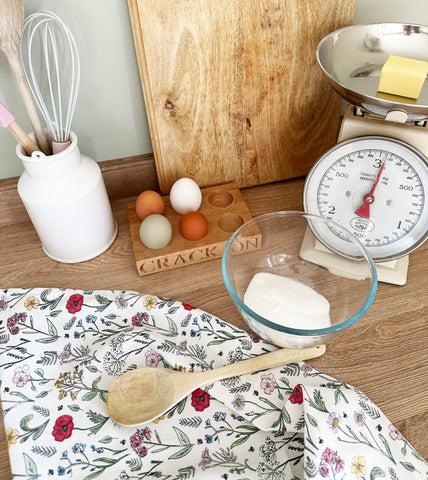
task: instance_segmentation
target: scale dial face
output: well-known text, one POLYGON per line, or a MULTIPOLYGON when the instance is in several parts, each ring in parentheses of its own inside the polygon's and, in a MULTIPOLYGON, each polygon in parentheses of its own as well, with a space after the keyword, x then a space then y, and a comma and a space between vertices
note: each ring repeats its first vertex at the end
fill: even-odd
MULTIPOLYGON (((334 221, 352 232, 363 244, 375 262, 384 262, 404 256, 419 246, 426 240, 428 233, 428 207, 426 200, 428 185, 428 166, 426 157, 406 143, 387 137, 368 136, 355 138, 338 144, 323 155, 312 168, 307 177, 304 190, 304 211, 322 216, 334 221)), ((321 242, 338 252, 342 252, 340 233, 332 228, 327 232, 314 232, 321 242)))

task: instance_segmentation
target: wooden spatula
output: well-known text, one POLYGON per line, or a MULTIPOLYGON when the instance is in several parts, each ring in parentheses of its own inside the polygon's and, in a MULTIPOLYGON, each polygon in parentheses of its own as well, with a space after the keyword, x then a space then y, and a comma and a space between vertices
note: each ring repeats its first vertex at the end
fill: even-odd
POLYGON ((288 363, 319 357, 326 351, 325 345, 312 347, 300 349, 285 348, 212 370, 200 372, 182 372, 160 368, 141 368, 127 372, 121 375, 112 383, 107 395, 107 409, 112 419, 119 424, 131 426, 148 422, 158 417, 190 393, 197 388, 221 379, 284 365, 288 363))
POLYGON ((22 0, 0 0, 0 48, 5 54, 15 78, 31 123, 34 133, 37 142, 40 150, 47 155, 50 154, 50 148, 43 130, 38 113, 35 106, 29 86, 18 55, 18 47, 20 36, 22 32, 24 19, 24 9, 22 0))

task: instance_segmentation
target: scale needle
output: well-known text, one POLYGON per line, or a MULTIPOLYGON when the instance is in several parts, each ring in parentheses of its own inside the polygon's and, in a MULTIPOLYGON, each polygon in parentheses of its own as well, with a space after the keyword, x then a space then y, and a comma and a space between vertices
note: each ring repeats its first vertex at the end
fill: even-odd
POLYGON ((387 156, 381 166, 374 183, 369 193, 365 195, 363 199, 363 203, 354 213, 359 216, 365 218, 370 218, 370 205, 375 201, 374 192, 379 181, 387 160, 387 156))

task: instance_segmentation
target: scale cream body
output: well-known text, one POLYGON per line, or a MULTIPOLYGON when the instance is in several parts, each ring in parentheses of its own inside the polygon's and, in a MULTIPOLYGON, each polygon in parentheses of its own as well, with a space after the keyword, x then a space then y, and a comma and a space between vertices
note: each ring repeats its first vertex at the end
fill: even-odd
MULTIPOLYGON (((406 113, 401 111, 390 111, 386 118, 380 117, 349 105, 343 119, 337 143, 348 140, 368 135, 377 135, 400 140, 414 147, 424 155, 428 156, 428 133, 426 123, 422 122, 414 124, 406 123, 407 119, 406 113)), ((330 252, 308 231, 303 242, 301 252, 302 257, 309 261, 313 261, 332 270, 340 270, 343 274, 346 269, 346 260, 330 252)), ((400 285, 406 284, 409 261, 409 255, 405 255, 400 258, 387 262, 375 263, 379 281, 400 285)))

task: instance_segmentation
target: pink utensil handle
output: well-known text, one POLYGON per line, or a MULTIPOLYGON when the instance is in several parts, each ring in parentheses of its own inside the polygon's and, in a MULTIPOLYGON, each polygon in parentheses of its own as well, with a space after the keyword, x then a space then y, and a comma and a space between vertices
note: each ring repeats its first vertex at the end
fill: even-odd
POLYGON ((21 145, 29 156, 35 151, 39 151, 38 147, 30 138, 26 133, 19 125, 15 120, 7 127, 15 137, 20 145, 21 145))
POLYGON ((38 151, 39 149, 36 144, 32 141, 26 133, 19 125, 16 121, 12 113, 0 102, 0 127, 8 128, 15 137, 19 143, 30 156, 34 151, 38 151))
POLYGON ((15 119, 11 112, 0 102, 0 127, 5 128, 7 128, 15 119))

